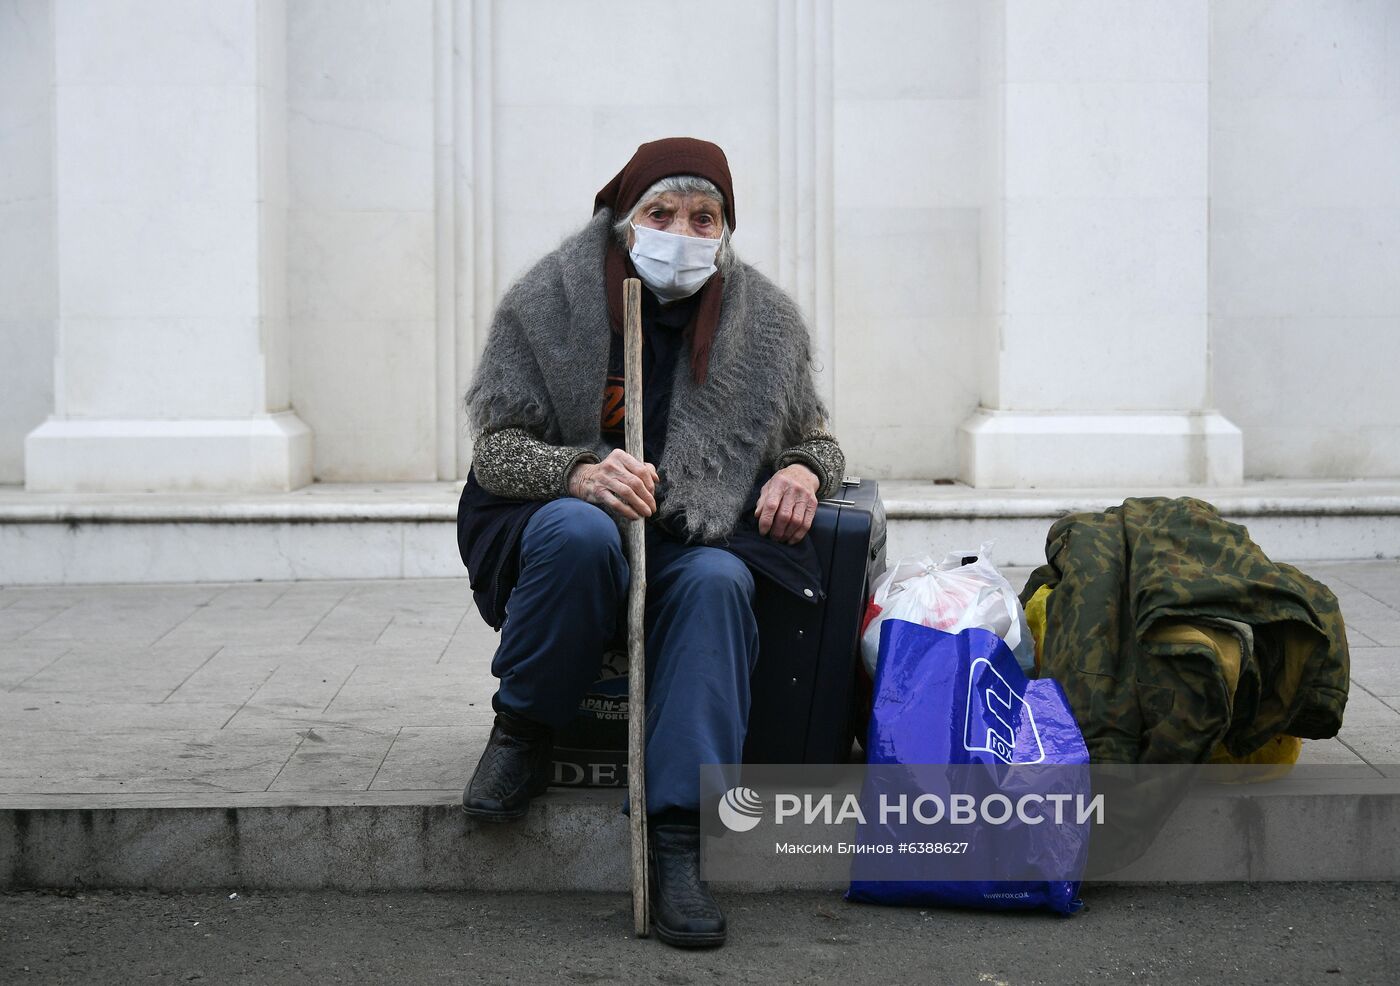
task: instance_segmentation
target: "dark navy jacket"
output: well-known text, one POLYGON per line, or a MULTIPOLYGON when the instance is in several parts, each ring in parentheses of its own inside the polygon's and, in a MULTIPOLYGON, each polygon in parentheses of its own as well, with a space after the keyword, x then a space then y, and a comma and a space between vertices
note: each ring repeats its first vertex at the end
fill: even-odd
MULTIPOLYGON (((471 472, 459 502, 457 525, 459 551, 469 574, 476 605, 487 623, 498 630, 505 623, 505 603, 519 576, 521 538, 528 520, 549 501, 524 501, 499 498, 481 488, 471 472)), ((760 534, 753 514, 761 488, 772 473, 761 476, 750 492, 738 524, 725 543, 711 545, 731 551, 743 561, 757 577, 765 577, 804 600, 816 604, 823 598, 821 562, 810 536, 795 545, 787 545, 760 534)), ((649 520, 649 535, 685 541, 683 534, 667 528, 658 520, 649 520)))

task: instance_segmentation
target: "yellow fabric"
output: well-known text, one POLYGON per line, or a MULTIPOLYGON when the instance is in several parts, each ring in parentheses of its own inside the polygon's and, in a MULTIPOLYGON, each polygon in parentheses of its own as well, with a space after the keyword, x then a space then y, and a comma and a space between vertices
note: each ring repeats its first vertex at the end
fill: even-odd
POLYGON ((1240 757, 1232 757, 1221 744, 1214 749, 1208 762, 1215 765, 1231 765, 1257 767, 1257 771, 1248 771, 1239 781, 1254 782, 1276 779, 1287 775, 1300 756, 1303 741, 1299 738, 1278 733, 1253 753, 1240 757))
POLYGON ((1232 630, 1208 625, 1181 623, 1159 623, 1151 628, 1145 639, 1152 643, 1174 644, 1209 648, 1215 652, 1226 683, 1229 700, 1233 702, 1241 671, 1243 657, 1240 639, 1232 630))
MULTIPOLYGON (((1209 647, 1216 651, 1232 702, 1239 680, 1243 655, 1239 637, 1231 630, 1208 625, 1169 623, 1153 627, 1147 638, 1155 642, 1209 647)), ((1208 759, 1209 764, 1256 767, 1260 769, 1238 773, 1235 782, 1252 783, 1276 779, 1288 774, 1301 753, 1302 741, 1296 737, 1278 734, 1252 753, 1239 757, 1232 756, 1222 744, 1217 744, 1208 759)))
MULTIPOLYGON (((1232 703, 1239 682, 1244 654, 1239 637, 1229 629, 1207 625, 1180 623, 1162 623, 1152 628, 1147 638, 1154 642, 1208 647, 1216 653, 1232 703)), ((1278 733, 1252 753, 1239 757, 1232 756, 1222 744, 1217 744, 1207 761, 1213 765, 1225 765, 1257 767, 1257 771, 1242 772, 1239 781, 1251 783, 1276 779, 1289 773, 1301 754, 1302 739, 1278 733)), ((1047 600, 1053 590, 1049 585, 1042 585, 1032 596, 1025 606, 1026 619, 1035 644, 1035 672, 1039 675, 1047 621, 1047 600)))
POLYGON ((1052 589, 1049 585, 1042 585, 1032 596, 1025 606, 1026 619, 1033 638, 1035 650, 1035 676, 1039 676, 1041 665, 1041 658, 1046 628, 1046 613, 1047 601, 1052 589))

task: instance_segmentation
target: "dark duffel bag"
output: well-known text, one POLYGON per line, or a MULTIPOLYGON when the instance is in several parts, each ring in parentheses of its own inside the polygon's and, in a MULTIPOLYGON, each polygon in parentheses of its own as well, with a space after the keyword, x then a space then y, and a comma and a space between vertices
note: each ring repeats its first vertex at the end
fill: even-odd
MULTIPOLYGON (((852 748, 859 632, 871 581, 885 569, 885 517, 876 482, 847 477, 838 495, 821 503, 809 534, 821 558, 825 599, 817 605, 801 600, 766 579, 756 579, 755 613, 760 637, 759 659, 752 681, 752 701, 744 759, 751 763, 843 763, 849 760, 852 748)), ((627 747, 627 660, 625 652, 611 650, 604 658, 602 672, 581 703, 578 717, 555 737, 553 784, 569 786, 625 786, 627 747)))
POLYGON ((625 785, 627 776, 628 713, 629 697, 628 655, 625 649, 610 649, 604 655, 599 677, 589 688, 581 702, 575 719, 555 735, 552 784, 564 786, 613 787, 625 785))

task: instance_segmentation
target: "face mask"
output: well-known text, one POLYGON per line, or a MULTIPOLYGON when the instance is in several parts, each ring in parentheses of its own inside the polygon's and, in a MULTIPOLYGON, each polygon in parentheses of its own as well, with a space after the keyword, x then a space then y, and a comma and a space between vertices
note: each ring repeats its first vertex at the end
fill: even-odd
POLYGON ((714 262, 721 240, 679 235, 633 224, 634 242, 629 254, 642 281, 663 302, 667 303, 691 296, 700 289, 717 269, 714 262))

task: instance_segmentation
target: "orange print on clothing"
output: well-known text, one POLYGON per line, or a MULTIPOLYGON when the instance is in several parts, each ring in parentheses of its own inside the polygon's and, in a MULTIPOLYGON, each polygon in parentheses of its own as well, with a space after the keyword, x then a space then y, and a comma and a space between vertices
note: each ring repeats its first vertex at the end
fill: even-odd
POLYGON ((611 377, 605 387, 602 416, 602 429, 607 430, 614 430, 620 428, 625 419, 625 389, 620 379, 611 377))

